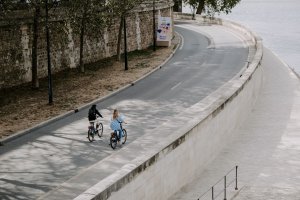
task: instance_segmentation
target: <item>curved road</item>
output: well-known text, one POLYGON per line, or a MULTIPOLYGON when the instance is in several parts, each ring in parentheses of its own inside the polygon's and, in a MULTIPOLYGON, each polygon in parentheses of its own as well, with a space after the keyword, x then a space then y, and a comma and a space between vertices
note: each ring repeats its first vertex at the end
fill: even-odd
POLYGON ((34 199, 41 198, 67 180, 114 152, 108 144, 108 135, 110 131, 108 125, 112 113, 111 109, 117 108, 124 114, 128 123, 126 127, 129 134, 128 143, 146 133, 150 133, 153 128, 161 125, 171 117, 179 114, 185 109, 200 101, 239 73, 245 65, 247 60, 249 51, 248 47, 239 35, 221 26, 201 26, 185 23, 180 23, 174 29, 183 36, 183 43, 170 61, 160 69, 136 84, 112 96, 97 104, 104 117, 104 138, 90 144, 86 137, 87 123, 87 109, 83 110, 73 115, 41 128, 0 147, 0 199, 34 199))

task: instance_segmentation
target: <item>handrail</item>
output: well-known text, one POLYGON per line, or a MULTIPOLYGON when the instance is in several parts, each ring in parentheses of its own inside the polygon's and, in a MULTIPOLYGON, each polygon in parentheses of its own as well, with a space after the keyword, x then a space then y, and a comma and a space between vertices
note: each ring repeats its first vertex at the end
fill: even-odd
POLYGON ((231 184, 235 182, 235 190, 238 190, 237 181, 237 172, 238 166, 235 166, 225 174, 225 176, 220 179, 212 186, 205 192, 201 195, 200 196, 197 200, 201 200, 210 190, 211 192, 211 199, 214 200, 220 195, 223 193, 224 193, 224 200, 227 200, 227 189, 231 184), (220 193, 215 193, 215 186, 221 182, 223 179, 224 181, 224 189, 219 192, 220 193), (228 182, 227 179, 228 175, 235 170, 235 175, 234 179, 233 179, 228 182))

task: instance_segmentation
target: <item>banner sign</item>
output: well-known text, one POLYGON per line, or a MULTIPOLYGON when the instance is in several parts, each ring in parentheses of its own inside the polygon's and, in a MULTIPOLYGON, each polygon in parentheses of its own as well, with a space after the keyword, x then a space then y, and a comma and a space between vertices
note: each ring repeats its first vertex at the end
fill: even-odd
POLYGON ((158 22, 157 37, 157 41, 171 41, 172 36, 171 17, 163 17, 159 16, 158 18, 158 22))

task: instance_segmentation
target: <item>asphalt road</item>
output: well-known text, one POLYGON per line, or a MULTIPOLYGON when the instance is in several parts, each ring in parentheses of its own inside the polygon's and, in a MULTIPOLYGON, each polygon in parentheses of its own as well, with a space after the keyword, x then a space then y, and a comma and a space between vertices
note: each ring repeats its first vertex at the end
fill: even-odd
MULTIPOLYGON (((98 103, 97 106, 104 117, 104 137, 92 143, 88 142, 86 135, 88 123, 87 116, 87 110, 82 110, 75 114, 51 124, 45 126, 26 135, 8 143, 4 146, 0 146, 0 199, 38 199, 61 184, 90 166, 114 152, 107 143, 110 131, 109 126, 113 108, 118 108, 124 115, 127 122, 128 138, 127 142, 129 143, 146 133, 150 133, 156 127, 162 125, 172 116, 180 115, 183 110, 198 102, 238 74, 245 65, 248 57, 249 50, 246 44, 239 35, 221 26, 203 26, 181 23, 176 26, 175 30, 183 36, 183 43, 178 49, 173 58, 160 69, 136 84, 98 103)), ((114 151, 120 151, 119 147, 114 151)))

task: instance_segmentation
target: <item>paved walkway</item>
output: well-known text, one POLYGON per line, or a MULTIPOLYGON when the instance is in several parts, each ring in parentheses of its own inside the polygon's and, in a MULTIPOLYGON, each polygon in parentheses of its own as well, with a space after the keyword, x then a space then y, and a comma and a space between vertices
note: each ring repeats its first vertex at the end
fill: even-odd
MULTIPOLYGON (((230 193, 227 199, 242 200, 268 200, 273 199, 296 200, 300 199, 300 80, 267 49, 264 49, 264 56, 262 64, 264 71, 264 84, 260 95, 253 110, 249 115, 248 119, 235 134, 232 144, 222 151, 218 157, 210 164, 204 172, 195 177, 195 180, 183 188, 176 194, 169 199, 173 200, 186 199, 197 199, 214 184, 220 179, 234 166, 238 164, 238 183, 239 191, 234 191, 234 184, 229 187, 230 193)), ((223 199, 223 194, 221 190, 224 183, 222 181, 217 185, 215 193, 221 192, 217 199, 223 199)), ((206 196, 200 199, 212 199, 210 190, 206 196)))
MULTIPOLYGON (((91 143, 86 139, 87 118, 87 109, 81 109, 76 113, 42 127, 34 130, 30 133, 8 143, 0 148, 0 199, 55 199, 72 199, 100 181, 106 178, 127 163, 137 157, 131 152, 139 152, 149 144, 149 140, 139 144, 135 142, 138 138, 145 138, 147 134, 153 135, 154 130, 158 127, 170 127, 164 123, 172 118, 177 116, 201 100, 238 74, 245 66, 248 54, 248 48, 242 35, 222 26, 201 26, 181 23, 176 29, 184 38, 184 42, 169 62, 161 68, 146 78, 130 87, 107 98, 96 104, 104 117, 104 138, 91 143), (126 127, 129 135, 127 143, 123 146, 121 151, 117 150, 113 151, 108 144, 110 132, 109 124, 112 108, 118 108, 126 117, 127 123, 126 127), (213 44, 204 36, 196 30, 206 31, 213 36, 213 44), (129 148, 130 153, 124 152, 129 148)), ((184 125, 174 121, 171 128, 173 132, 184 125)))

